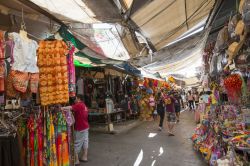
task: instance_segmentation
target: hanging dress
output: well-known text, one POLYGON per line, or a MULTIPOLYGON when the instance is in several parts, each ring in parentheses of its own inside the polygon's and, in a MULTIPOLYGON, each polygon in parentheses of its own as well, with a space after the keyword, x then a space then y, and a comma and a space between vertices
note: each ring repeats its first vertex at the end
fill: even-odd
POLYGON ((73 55, 75 50, 75 48, 76 47, 72 46, 67 56, 67 61, 68 71, 68 75, 69 91, 69 95, 70 97, 74 97, 76 94, 76 85, 75 70, 73 55))
POLYGON ((5 65, 4 56, 5 58, 4 53, 4 32, 0 31, 0 92, 4 92, 5 88, 4 90, 4 83, 5 69, 5 65))

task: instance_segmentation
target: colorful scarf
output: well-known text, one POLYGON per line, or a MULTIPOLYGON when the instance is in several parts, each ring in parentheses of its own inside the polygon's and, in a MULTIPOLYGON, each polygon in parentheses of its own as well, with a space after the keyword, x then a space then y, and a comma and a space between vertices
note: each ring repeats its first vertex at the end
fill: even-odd
POLYGON ((5 67, 4 56, 5 58, 4 53, 4 34, 1 30, 0 33, 0 92, 3 92, 5 90, 4 87, 4 79, 5 71, 5 67))
POLYGON ((68 74, 69 92, 69 96, 71 97, 74 97, 76 93, 76 85, 75 81, 76 83, 75 72, 75 68, 74 63, 73 56, 75 49, 75 48, 76 47, 72 46, 67 57, 68 74))
POLYGON ((37 126, 38 142, 38 166, 43 166, 43 136, 42 131, 43 133, 43 127, 42 118, 40 117, 42 117, 41 115, 37 122, 37 126))
POLYGON ((55 135, 55 129, 54 127, 52 115, 50 113, 49 117, 50 115, 49 119, 50 117, 49 129, 49 133, 50 145, 49 149, 50 153, 50 161, 49 164, 48 162, 49 166, 57 166, 57 159, 56 150, 55 135))

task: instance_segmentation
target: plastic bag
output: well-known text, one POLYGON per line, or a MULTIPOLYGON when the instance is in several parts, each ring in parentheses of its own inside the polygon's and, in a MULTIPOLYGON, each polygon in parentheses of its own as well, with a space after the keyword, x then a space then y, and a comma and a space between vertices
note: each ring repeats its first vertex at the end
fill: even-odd
POLYGON ((243 21, 246 25, 250 25, 250 0, 245 0, 245 1, 242 8, 242 17, 243 21))
POLYGON ((212 77, 216 75, 218 72, 217 68, 218 54, 214 54, 211 61, 210 66, 210 74, 212 77))
POLYGON ((223 67, 225 67, 228 63, 227 54, 225 52, 222 57, 222 58, 221 62, 223 67))
POLYGON ((222 63, 223 55, 221 54, 218 55, 217 64, 217 68, 218 72, 221 72, 223 70, 222 63))
POLYGON ((228 33, 228 28, 226 25, 224 28, 219 31, 216 42, 214 50, 216 52, 218 52, 224 48, 225 48, 229 38, 228 33))

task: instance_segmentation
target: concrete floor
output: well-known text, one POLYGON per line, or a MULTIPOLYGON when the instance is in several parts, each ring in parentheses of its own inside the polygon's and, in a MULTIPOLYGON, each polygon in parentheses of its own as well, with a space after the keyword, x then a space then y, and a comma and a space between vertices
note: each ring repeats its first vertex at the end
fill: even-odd
POLYGON ((186 111, 181 114, 181 119, 180 123, 176 126, 176 136, 172 137, 168 136, 165 130, 161 132, 157 131, 157 127, 158 127, 156 122, 146 122, 135 128, 127 132, 116 135, 103 134, 99 133, 90 133, 89 163, 82 163, 82 166, 151 166, 201 166, 206 165, 199 154, 193 150, 192 145, 190 138, 196 125, 193 120, 194 114, 186 111))

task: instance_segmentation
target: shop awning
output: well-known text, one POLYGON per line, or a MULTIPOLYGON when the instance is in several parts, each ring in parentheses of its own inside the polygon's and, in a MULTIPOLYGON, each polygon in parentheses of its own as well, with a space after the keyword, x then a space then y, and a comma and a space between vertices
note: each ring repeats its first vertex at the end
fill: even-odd
POLYGON ((123 62, 123 63, 118 65, 114 65, 114 67, 116 67, 126 71, 127 72, 137 76, 141 77, 141 71, 137 69, 137 68, 133 66, 129 63, 127 62, 123 62))
POLYGON ((34 3, 43 9, 47 12, 61 20, 66 23, 78 22, 91 24, 89 23, 96 23, 101 22, 105 20, 108 22, 113 22, 121 20, 121 16, 114 7, 114 4, 108 0, 99 0, 98 2, 94 0, 41 0, 29 0, 34 3))
MULTIPOLYGON (((118 24, 107 24, 103 23, 95 24, 88 25, 80 23, 72 23, 71 26, 74 27, 70 29, 71 33, 78 39, 83 43, 90 49, 96 53, 99 57, 100 58, 110 58, 110 59, 126 61, 130 58, 128 52, 124 46, 117 29, 121 29, 120 25, 118 24)), ((86 52, 85 48, 84 50, 83 48, 82 52, 86 52)))
POLYGON ((80 61, 76 60, 74 60, 74 65, 77 67, 94 67, 92 65, 88 64, 81 63, 80 61))
POLYGON ((158 77, 160 76, 155 73, 152 73, 149 71, 143 68, 139 69, 141 70, 141 73, 142 77, 147 78, 148 78, 161 81, 166 81, 166 80, 160 77, 158 77))
POLYGON ((123 62, 121 61, 115 60, 105 57, 103 57, 90 49, 73 35, 66 27, 62 26, 58 31, 60 35, 64 40, 69 41, 74 44, 74 45, 78 50, 78 52, 74 55, 76 56, 75 59, 76 59, 84 64, 88 63, 89 64, 96 66, 98 65, 115 64, 119 64, 123 62))
POLYGON ((140 29, 145 36, 145 37, 149 39, 155 47, 158 50, 164 47, 171 42, 175 40, 180 36, 204 19, 207 18, 210 12, 213 8, 215 0, 153 0, 155 1, 142 0, 145 2, 143 3, 139 0, 134 0, 134 5, 133 3, 134 10, 131 11, 131 18, 140 29))

